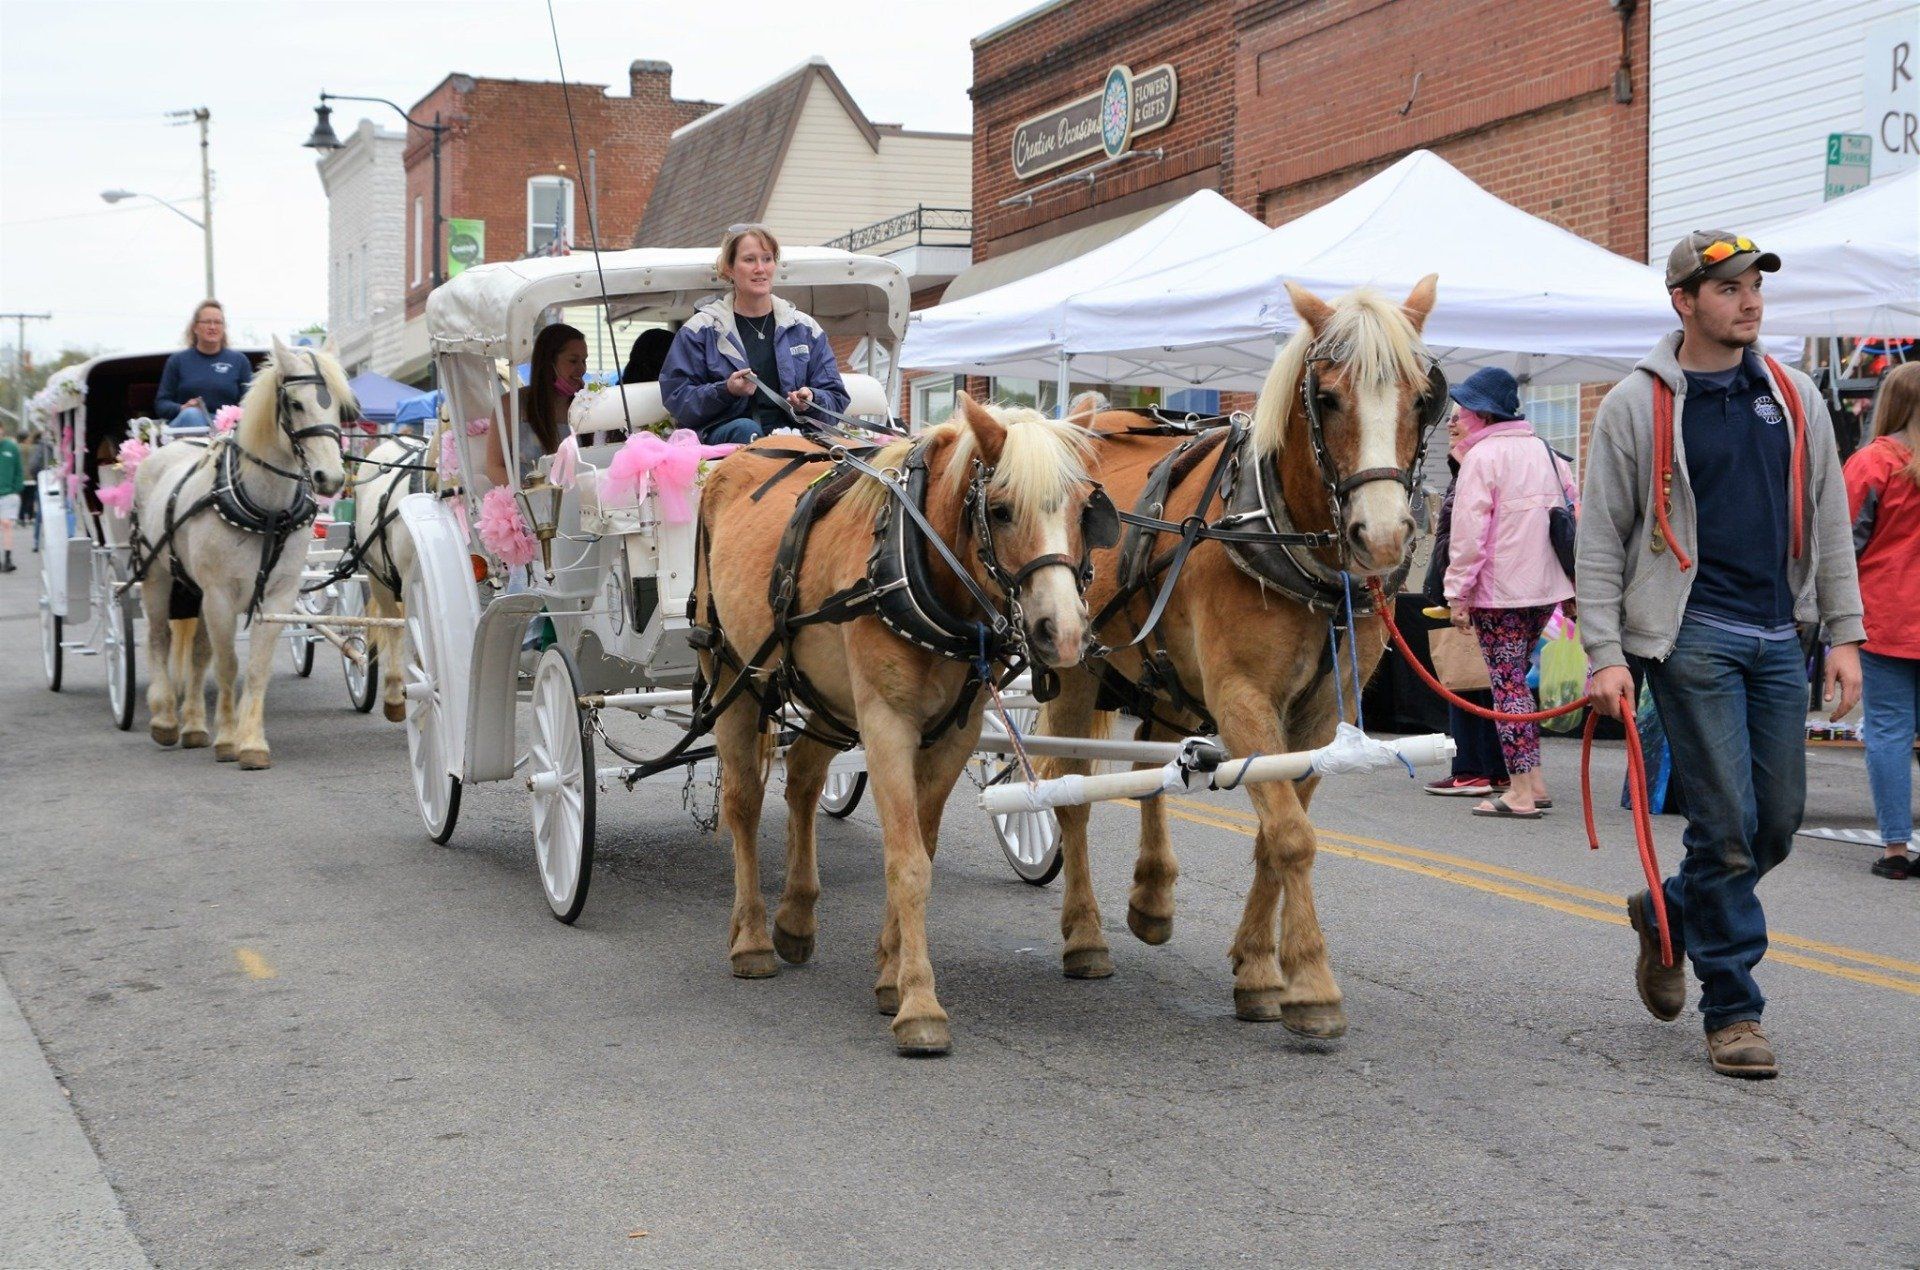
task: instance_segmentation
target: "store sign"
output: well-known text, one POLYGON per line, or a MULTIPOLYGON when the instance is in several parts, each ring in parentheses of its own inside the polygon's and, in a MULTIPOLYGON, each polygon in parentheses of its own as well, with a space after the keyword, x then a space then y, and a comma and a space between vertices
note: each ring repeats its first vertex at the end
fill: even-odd
POLYGON ((1124 153, 1136 137, 1167 126, 1173 119, 1177 101, 1177 74, 1170 63, 1136 74, 1123 64, 1110 69, 1100 90, 1017 124, 1012 139, 1012 161, 1015 175, 1022 180, 1101 152, 1112 158, 1124 153))
POLYGON ((1873 141, 1871 136, 1860 134, 1830 133, 1827 140, 1824 192, 1824 199, 1830 201, 1870 184, 1873 141))
POLYGON ((1883 175, 1920 166, 1920 25, 1910 12, 1868 26, 1865 33, 1863 79, 1865 110, 1864 129, 1873 145, 1872 166, 1883 175))
POLYGON ((448 231, 446 276, 450 278, 456 276, 470 266, 481 263, 485 257, 485 220, 475 219, 449 218, 447 225, 448 231))

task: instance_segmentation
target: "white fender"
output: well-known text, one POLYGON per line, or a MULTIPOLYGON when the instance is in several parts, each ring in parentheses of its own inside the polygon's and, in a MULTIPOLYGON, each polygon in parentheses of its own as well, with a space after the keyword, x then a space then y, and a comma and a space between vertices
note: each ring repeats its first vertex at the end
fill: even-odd
POLYGON ((399 514, 414 542, 419 588, 406 590, 405 603, 410 612, 420 605, 427 633, 435 642, 435 659, 441 675, 442 718, 447 722, 442 739, 451 775, 464 778, 464 745, 471 690, 467 677, 480 612, 465 536, 445 501, 430 493, 413 493, 400 500, 399 514))
POLYGON ((529 622, 543 611, 547 597, 541 593, 521 592, 498 595, 481 615, 472 645, 470 665, 471 707, 466 717, 465 749, 467 781, 475 782, 509 779, 513 775, 517 754, 516 715, 520 653, 529 622))
POLYGON ((66 517, 64 493, 61 488, 61 472, 56 469, 45 469, 38 474, 39 514, 41 518, 43 547, 42 554, 43 594, 52 613, 64 619, 67 615, 67 552, 55 548, 66 536, 66 517))

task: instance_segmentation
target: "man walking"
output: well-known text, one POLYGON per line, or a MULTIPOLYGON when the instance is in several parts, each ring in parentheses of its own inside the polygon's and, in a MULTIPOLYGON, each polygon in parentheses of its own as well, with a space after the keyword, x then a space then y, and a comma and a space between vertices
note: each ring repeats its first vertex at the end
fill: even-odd
POLYGON ((1776 1056, 1760 1024, 1765 1001, 1752 973, 1767 948, 1767 930, 1755 884, 1786 857, 1804 811, 1806 672, 1796 624, 1823 622, 1831 642, 1823 690, 1838 719, 1858 701, 1863 624, 1843 479, 1828 411, 1809 378, 1758 353, 1763 275, 1780 269, 1780 258, 1734 232, 1694 231, 1672 248, 1664 277, 1682 330, 1663 339, 1603 401, 1594 424, 1578 537, 1577 598, 1597 709, 1612 717, 1634 706, 1629 661, 1643 668, 1668 739, 1686 807, 1685 858, 1663 887, 1676 962, 1663 967, 1651 892, 1631 897, 1627 913, 1640 941, 1635 985, 1648 1010, 1661 1021, 1677 1018, 1687 999, 1683 952, 1699 979, 1709 1061, 1720 1074, 1761 1079, 1777 1074, 1776 1056))
POLYGON ((0 432, 0 572, 11 572, 17 569, 12 557, 14 529, 20 514, 21 495, 25 482, 25 466, 22 452, 17 442, 9 435, 0 432))

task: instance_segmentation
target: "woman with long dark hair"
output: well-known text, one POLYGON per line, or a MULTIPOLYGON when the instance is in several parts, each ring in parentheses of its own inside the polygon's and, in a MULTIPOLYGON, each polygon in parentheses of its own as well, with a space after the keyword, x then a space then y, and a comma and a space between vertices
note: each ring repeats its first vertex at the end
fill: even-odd
POLYGON ((1850 507, 1867 639, 1861 651, 1863 690, 1863 732, 1870 785, 1884 851, 1871 872, 1896 880, 1920 873, 1920 859, 1905 854, 1912 837, 1912 772, 1916 734, 1920 731, 1920 362, 1896 366, 1881 380, 1872 415, 1872 440, 1849 459, 1844 469, 1850 507))
MULTIPOLYGON (((567 434, 570 402, 584 385, 588 353, 585 335, 569 325, 556 323, 541 330, 536 338, 529 368, 529 383, 519 390, 519 423, 516 435, 519 473, 523 478, 541 456, 553 454, 567 434)), ((506 461, 499 427, 487 432, 486 473, 495 486, 507 484, 506 461)), ((503 422, 510 416, 504 398, 498 416, 503 422)))

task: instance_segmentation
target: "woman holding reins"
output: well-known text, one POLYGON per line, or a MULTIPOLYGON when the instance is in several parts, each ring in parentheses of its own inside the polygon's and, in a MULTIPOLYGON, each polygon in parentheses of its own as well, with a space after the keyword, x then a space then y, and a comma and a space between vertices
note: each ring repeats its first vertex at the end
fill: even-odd
POLYGON ((676 335, 658 379, 664 405, 678 426, 695 430, 705 444, 748 443, 817 407, 837 413, 846 410, 849 398, 826 333, 815 320, 772 292, 781 248, 765 225, 736 225, 727 231, 719 251, 715 272, 732 287, 729 294, 704 303, 676 335))

